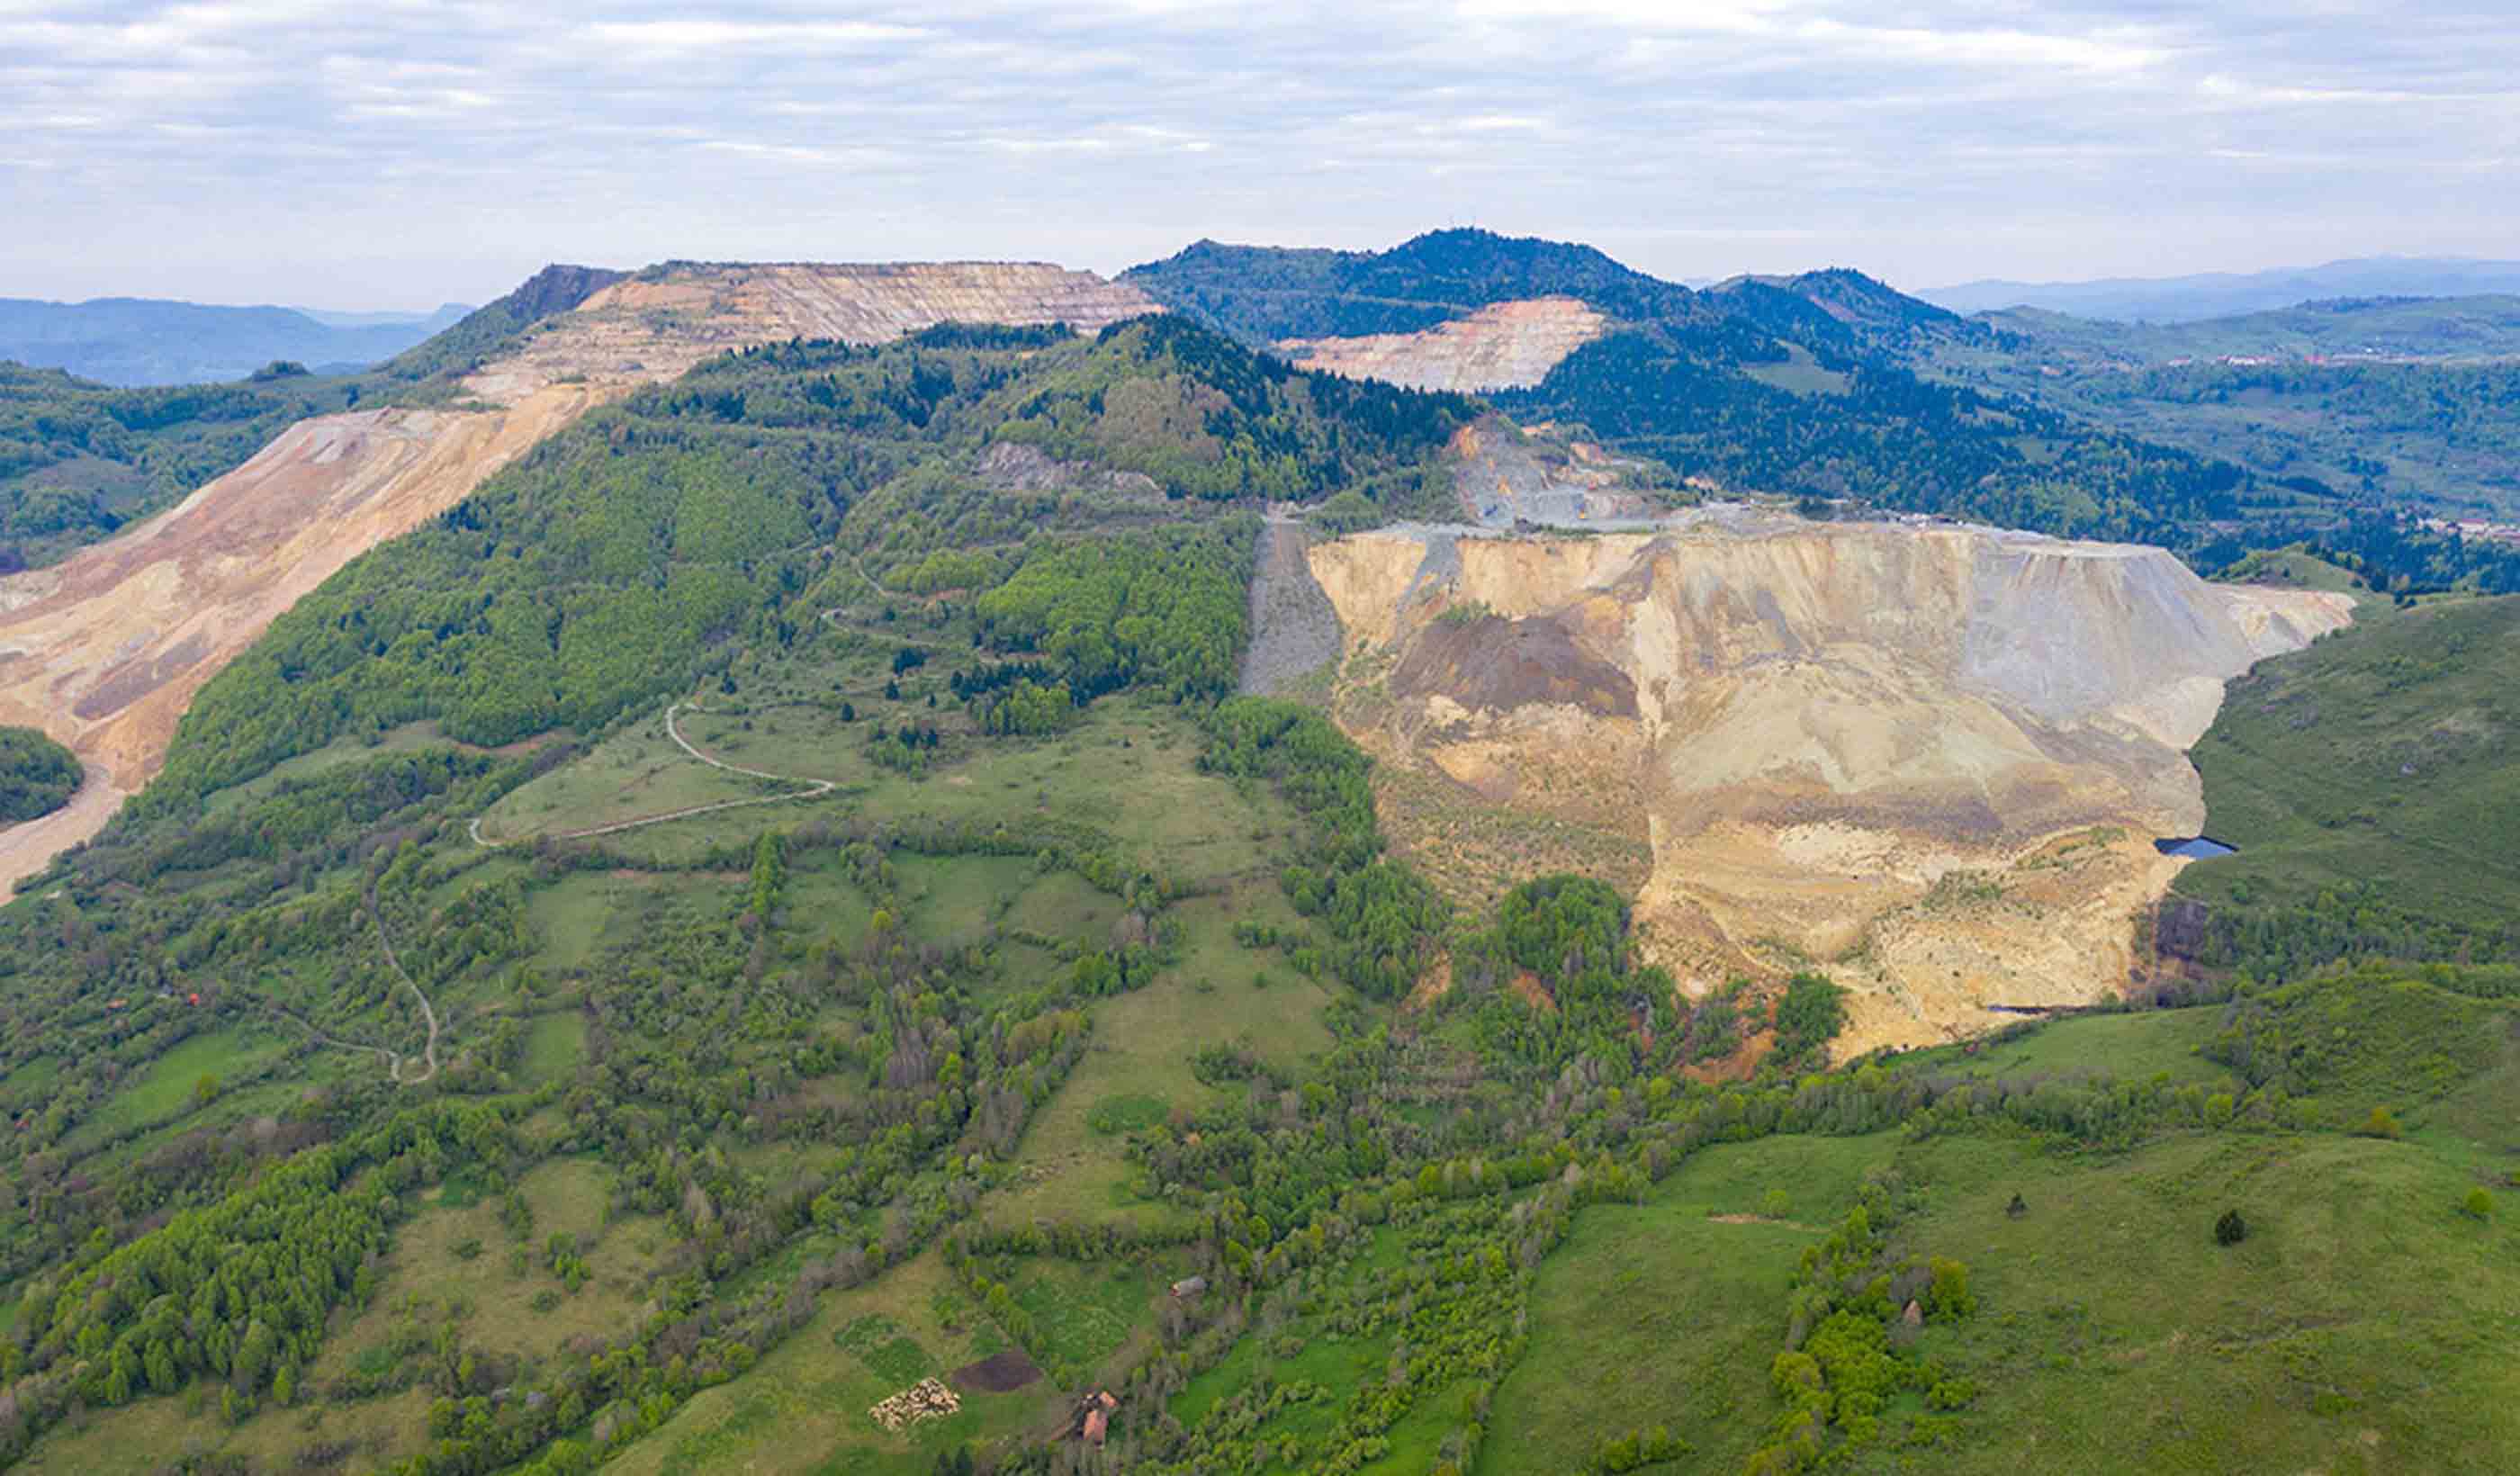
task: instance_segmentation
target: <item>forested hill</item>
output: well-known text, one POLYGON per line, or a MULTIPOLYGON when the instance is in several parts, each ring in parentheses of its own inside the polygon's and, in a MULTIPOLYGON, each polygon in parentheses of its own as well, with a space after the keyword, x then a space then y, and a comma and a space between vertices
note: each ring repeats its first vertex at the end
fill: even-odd
POLYGON ((1289 337, 1418 332, 1491 303, 1556 294, 1579 296, 1601 312, 1622 320, 1717 319, 1692 291, 1627 268, 1594 247, 1528 238, 1507 238, 1479 230, 1454 229, 1425 234, 1383 252, 1230 246, 1202 240, 1170 258, 1133 268, 1120 279, 1172 306, 1256 344, 1289 337))
MULTIPOLYGON (((1069 508, 1074 530, 1139 526, 1256 499, 1308 501, 1349 490, 1401 513, 1430 497, 1425 469, 1472 411, 1469 402, 1298 372, 1180 318, 1126 322, 1086 340, 1045 330, 940 327, 892 346, 774 345, 723 358, 585 419, 425 529, 365 555, 276 621, 260 644, 202 689, 141 810, 182 806, 337 738, 429 718, 451 737, 495 745, 562 726, 585 732, 681 688, 734 636, 789 641, 813 613, 799 604, 824 547, 844 530, 857 561, 938 588, 1019 565, 1069 508)), ((1094 656, 1069 673, 1074 692, 1106 680, 1112 660, 1094 656)), ((1198 682, 1222 692, 1239 634, 1198 682)))
POLYGON ((1601 334, 1560 357, 1539 381, 1496 394, 1517 416, 1580 424, 1615 444, 1650 454, 1703 486, 1941 514, 2065 535, 2156 543, 2211 573, 2255 549, 2308 541, 2404 588, 2520 589, 2520 555, 2425 530, 2420 507, 2384 485, 2234 459, 2247 449, 2187 434, 2165 441, 2132 419, 2094 414, 2091 397, 2050 389, 2039 367, 2051 347, 2014 323, 1965 319, 1848 269, 1735 279, 1699 292, 1633 271, 1589 247, 1455 229, 1423 236, 1383 252, 1302 251, 1199 244, 1174 257, 1131 270, 1126 279, 1165 303, 1261 346, 1293 337, 1422 332, 1495 303, 1553 294, 1578 297, 1609 320, 1601 334))

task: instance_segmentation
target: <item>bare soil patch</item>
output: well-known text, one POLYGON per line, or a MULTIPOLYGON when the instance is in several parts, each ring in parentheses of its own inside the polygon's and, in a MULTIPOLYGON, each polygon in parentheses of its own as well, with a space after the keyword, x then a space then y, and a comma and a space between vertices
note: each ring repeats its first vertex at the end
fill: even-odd
POLYGON ((1037 1365, 1020 1349, 1009 1349, 954 1370, 948 1380, 956 1387, 965 1391, 982 1393, 1005 1393, 1020 1389, 1038 1380, 1043 1375, 1037 1365))

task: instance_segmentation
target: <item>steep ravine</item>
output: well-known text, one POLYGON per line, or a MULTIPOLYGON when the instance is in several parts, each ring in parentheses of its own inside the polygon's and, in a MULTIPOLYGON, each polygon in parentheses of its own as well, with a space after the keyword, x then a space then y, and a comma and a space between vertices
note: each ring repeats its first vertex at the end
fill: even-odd
POLYGON ((1989 1006, 2089 1003, 2127 983, 2136 917, 2183 863, 2155 853, 2152 836, 2194 833, 2204 821, 2198 781, 2183 754, 2212 721, 2226 680, 2350 618, 2344 597, 2208 585, 2165 551, 1917 523, 1821 524, 1713 509, 1652 533, 1511 538, 1454 530, 1383 530, 1314 548, 1310 558, 1349 642, 1340 718, 1363 742, 1420 781, 1384 787, 1387 807, 1457 808, 1477 823, 1394 813, 1391 827, 1454 877, 1587 864, 1553 837, 1607 834, 1650 850, 1637 910, 1647 952, 1699 993, 1727 979, 1819 965, 1855 991, 1844 1051, 1942 1041, 1997 1022, 1989 1006))
POLYGON ((1154 309, 1137 290, 1042 263, 933 263, 889 265, 676 265, 610 284, 573 310, 542 322, 515 350, 470 375, 459 408, 360 411, 293 425, 244 466, 204 486, 180 505, 49 568, 0 579, 0 721, 38 727, 73 749, 89 767, 90 783, 68 808, 40 822, 0 830, 0 888, 41 870, 55 853, 93 834, 160 766, 177 722, 196 692, 292 604, 361 553, 436 515, 533 446, 595 408, 726 350, 798 335, 878 342, 948 320, 1032 324, 1063 322, 1085 333, 1154 309))

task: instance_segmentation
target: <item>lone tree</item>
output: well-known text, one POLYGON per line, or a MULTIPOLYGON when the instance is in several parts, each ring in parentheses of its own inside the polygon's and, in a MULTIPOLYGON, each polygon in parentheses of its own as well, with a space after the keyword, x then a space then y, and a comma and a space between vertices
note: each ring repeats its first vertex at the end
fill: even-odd
POLYGON ((2246 1237, 2247 1228, 2244 1220, 2236 1208, 2226 1209, 2214 1226, 2214 1235, 2218 1245, 2228 1246, 2238 1243, 2246 1237))

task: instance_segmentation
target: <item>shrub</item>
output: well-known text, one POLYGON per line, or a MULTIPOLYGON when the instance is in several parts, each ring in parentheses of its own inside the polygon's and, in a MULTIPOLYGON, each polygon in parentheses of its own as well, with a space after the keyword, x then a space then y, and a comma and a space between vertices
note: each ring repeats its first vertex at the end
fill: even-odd
POLYGON ((1932 1277, 1928 1305, 1935 1320, 1959 1320, 1972 1315, 1976 1309, 1976 1299, 1968 1284, 1968 1270, 1963 1262, 1937 1257, 1930 1262, 1932 1277))
POLYGON ((2375 1105, 2360 1131, 2362 1136, 2394 1141, 2401 1137, 2402 1129, 2388 1107, 2375 1105))
POLYGON ((2481 1222, 2492 1219, 2493 1205, 2489 1192, 2482 1186, 2474 1186, 2467 1192, 2462 1204, 2463 1212, 2481 1222))
POLYGON ((2214 1234, 2217 1245, 2228 1246, 2238 1243, 2246 1237, 2247 1228, 2243 1218, 2235 1207, 2225 1211, 2215 1224, 2214 1234))

